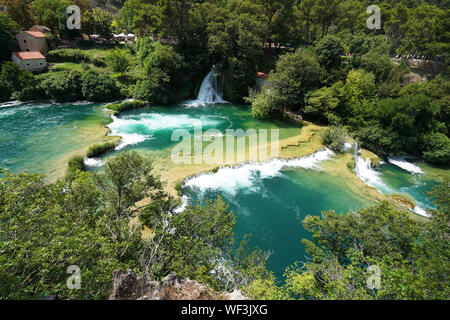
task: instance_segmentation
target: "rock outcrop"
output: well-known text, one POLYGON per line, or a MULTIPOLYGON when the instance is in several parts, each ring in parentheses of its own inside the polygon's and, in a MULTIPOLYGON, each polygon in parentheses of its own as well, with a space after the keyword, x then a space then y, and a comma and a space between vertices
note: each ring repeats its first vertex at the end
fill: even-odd
POLYGON ((112 292, 109 298, 111 300, 249 300, 238 289, 230 293, 225 292, 221 293, 215 291, 206 285, 197 281, 186 279, 179 279, 177 275, 173 273, 167 276, 159 282, 139 276, 132 270, 127 271, 120 270, 113 272, 113 287, 112 292))

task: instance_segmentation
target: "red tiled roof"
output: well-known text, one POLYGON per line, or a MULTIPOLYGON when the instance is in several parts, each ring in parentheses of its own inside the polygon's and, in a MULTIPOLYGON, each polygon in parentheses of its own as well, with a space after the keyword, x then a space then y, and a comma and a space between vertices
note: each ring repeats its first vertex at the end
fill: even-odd
POLYGON ((31 51, 33 52, 14 52, 13 54, 18 58, 22 60, 42 59, 46 59, 45 58, 40 52, 36 51, 31 51))
POLYGON ((37 38, 44 38, 47 36, 43 35, 45 34, 39 31, 24 31, 27 33, 37 38))
POLYGON ((269 75, 261 72, 257 72, 257 77, 267 80, 269 79, 269 75))

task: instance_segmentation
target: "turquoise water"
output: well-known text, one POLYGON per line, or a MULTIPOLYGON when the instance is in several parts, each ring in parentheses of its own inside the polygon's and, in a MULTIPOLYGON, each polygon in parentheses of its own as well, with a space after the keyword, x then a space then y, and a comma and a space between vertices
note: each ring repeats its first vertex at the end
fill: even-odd
POLYGON ((345 213, 351 210, 356 210, 374 204, 352 193, 343 179, 321 171, 299 168, 281 169, 270 177, 262 177, 258 172, 254 173, 246 180, 234 181, 233 174, 218 177, 213 175, 209 179, 223 179, 216 182, 222 186, 215 188, 202 188, 202 182, 185 189, 191 203, 209 198, 213 199, 220 195, 225 201, 230 203, 230 207, 237 216, 237 223, 236 234, 238 243, 247 234, 254 235, 249 242, 250 248, 257 247, 263 250, 272 252, 268 262, 268 266, 278 278, 282 277, 286 267, 296 262, 306 262, 305 246, 300 241, 304 239, 311 239, 311 234, 303 228, 302 222, 306 215, 320 215, 321 211, 335 210, 339 213, 345 213))
POLYGON ((436 208, 426 193, 432 191, 433 187, 438 185, 440 183, 436 178, 426 174, 413 174, 396 166, 389 163, 387 163, 380 166, 381 180, 385 183, 388 188, 387 193, 402 193, 410 195, 417 201, 417 205, 425 209, 436 208))
POLYGON ((110 116, 95 104, 67 104, 45 103, 25 103, 21 104, 0 104, 0 166, 17 173, 25 171, 29 172, 46 173, 50 171, 54 161, 68 153, 82 147, 85 143, 84 139, 77 139, 78 136, 83 135, 90 126, 96 126, 103 121, 107 121, 110 116))
MULTIPOLYGON (((185 191, 191 202, 222 196, 230 205, 237 217, 237 239, 238 243, 246 234, 254 234, 249 244, 273 253, 267 263, 278 277, 282 277, 285 268, 295 262, 305 261, 305 250, 300 240, 312 237, 300 224, 306 215, 319 215, 322 211, 334 209, 341 214, 374 204, 369 200, 354 193, 345 178, 320 170, 322 162, 333 161, 333 156, 322 152, 322 157, 304 159, 298 162, 284 163, 277 161, 256 165, 248 165, 226 171, 221 169, 215 174, 188 181, 185 191)), ((85 146, 86 140, 92 130, 111 118, 101 105, 91 104, 28 103, 16 105, 0 104, 0 166, 10 169, 14 172, 30 171, 44 173, 50 172, 55 161, 73 151, 85 146)), ((200 120, 204 130, 215 128, 222 132, 228 129, 280 129, 280 140, 301 133, 301 128, 277 122, 254 120, 247 106, 226 104, 196 108, 183 106, 163 107, 154 107, 131 111, 122 114, 109 125, 113 133, 122 136, 123 140, 118 149, 128 147, 146 155, 166 159, 177 142, 171 141, 173 129, 185 129, 193 133, 195 121, 200 120)), ((379 170, 380 178, 390 192, 402 192, 410 194, 425 208, 433 206, 423 191, 429 191, 438 183, 436 177, 427 174, 415 175, 391 164, 384 164, 379 170)))
POLYGON ((172 134, 175 129, 186 129, 190 134, 194 133, 195 126, 201 125, 201 129, 205 134, 208 129, 217 129, 224 134, 227 129, 241 129, 245 131, 249 129, 254 129, 258 131, 261 129, 267 129, 270 137, 270 129, 281 129, 279 138, 282 139, 297 135, 302 131, 299 127, 290 125, 277 121, 259 121, 252 118, 250 108, 247 106, 227 104, 215 105, 193 107, 183 106, 160 107, 156 106, 122 113, 118 118, 114 117, 114 121, 108 126, 114 135, 119 135, 124 139, 118 149, 126 147, 133 149, 152 155, 152 152, 164 150, 171 151, 171 147, 175 146, 177 142, 172 141, 172 134))

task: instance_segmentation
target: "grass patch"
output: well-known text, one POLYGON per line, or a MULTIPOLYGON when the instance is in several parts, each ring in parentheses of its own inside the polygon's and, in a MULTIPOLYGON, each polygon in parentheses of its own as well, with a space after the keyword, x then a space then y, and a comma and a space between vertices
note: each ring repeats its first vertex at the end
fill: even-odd
POLYGON ((104 56, 97 53, 93 50, 68 49, 67 49, 58 49, 49 52, 46 57, 48 62, 55 63, 71 62, 74 63, 91 63, 97 67, 106 67, 106 61, 104 56))
POLYGON ((94 158, 99 156, 115 148, 116 144, 113 142, 106 142, 106 143, 95 145, 89 148, 86 154, 86 157, 90 158, 94 158))

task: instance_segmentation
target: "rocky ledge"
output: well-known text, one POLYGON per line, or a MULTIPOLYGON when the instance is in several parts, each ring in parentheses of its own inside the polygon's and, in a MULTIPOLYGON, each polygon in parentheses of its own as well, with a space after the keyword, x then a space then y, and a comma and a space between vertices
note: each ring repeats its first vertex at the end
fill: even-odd
POLYGON ((173 273, 167 276, 159 282, 151 279, 140 277, 132 270, 127 271, 121 270, 113 272, 113 287, 112 292, 109 298, 111 300, 249 300, 238 290, 231 292, 217 292, 206 285, 197 281, 186 279, 179 279, 177 274, 173 273))

